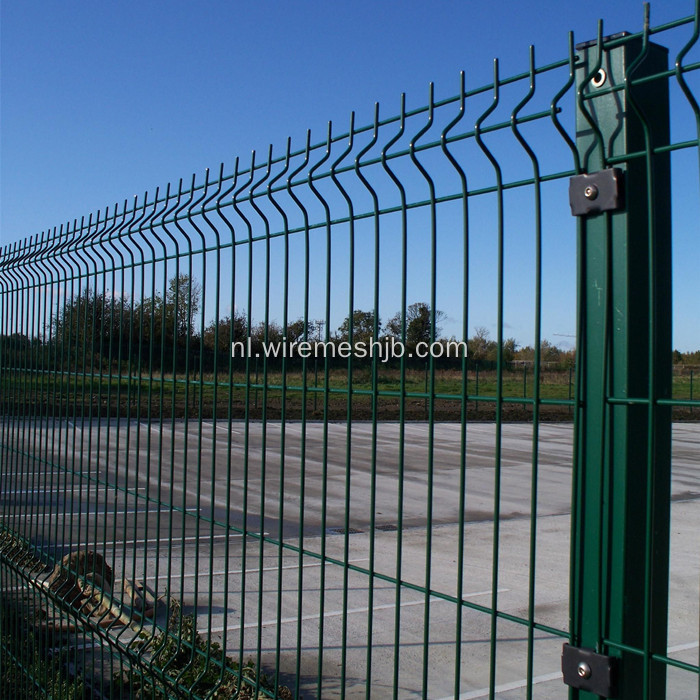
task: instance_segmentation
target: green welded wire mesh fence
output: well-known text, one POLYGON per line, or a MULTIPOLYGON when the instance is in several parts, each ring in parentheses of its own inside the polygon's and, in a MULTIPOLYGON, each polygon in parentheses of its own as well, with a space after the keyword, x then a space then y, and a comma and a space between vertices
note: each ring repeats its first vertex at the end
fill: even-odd
POLYGON ((700 9, 694 15, 640 32, 574 44, 562 61, 540 66, 533 50, 523 73, 503 78, 495 61, 492 84, 476 88, 461 74, 452 97, 438 97, 432 85, 425 105, 385 113, 377 104, 369 124, 338 129, 241 160, 43 232, 0 251, 0 654, 3 691, 7 697, 219 697, 526 698, 599 697, 583 670, 570 692, 561 677, 562 644, 618 659, 617 692, 624 698, 700 698, 698 651, 700 564, 695 545, 698 520, 698 367, 671 364, 671 305, 675 327, 697 328, 697 257, 700 214, 700 9), (626 177, 623 208, 571 217, 569 178, 617 167, 626 177), (576 337, 576 355, 555 349, 546 334, 565 332, 576 337), (516 341, 533 349, 527 361, 515 363, 516 341))

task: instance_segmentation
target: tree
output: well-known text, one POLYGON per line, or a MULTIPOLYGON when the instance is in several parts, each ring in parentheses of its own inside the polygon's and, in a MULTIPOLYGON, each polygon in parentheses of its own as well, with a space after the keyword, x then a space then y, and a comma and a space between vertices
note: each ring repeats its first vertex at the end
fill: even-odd
POLYGON ((490 335, 487 328, 481 326, 475 328, 475 333, 468 341, 468 354, 471 359, 476 362, 494 359, 497 343, 490 339, 490 335))
MULTIPOLYGON (((441 331, 439 324, 446 318, 446 314, 438 309, 433 314, 429 305, 424 302, 416 302, 407 308, 405 317, 406 327, 406 334, 405 341, 408 346, 414 347, 420 342, 430 343, 433 338, 437 339, 441 331)), ((387 322, 386 327, 390 334, 398 338, 402 337, 402 316, 400 311, 387 322)))
MULTIPOLYGON (((368 343, 375 334, 375 315, 373 311, 354 310, 352 320, 352 334, 354 343, 361 342, 368 343)), ((350 337, 350 318, 348 315, 338 329, 339 337, 340 341, 349 341, 350 337)), ((381 321, 377 317, 377 330, 381 330, 381 321)))
POLYGON ((203 340, 204 347, 211 351, 215 350, 220 353, 230 353, 232 342, 245 342, 247 337, 247 318, 243 313, 234 311, 233 316, 226 316, 218 321, 212 321, 204 331, 203 340))
POLYGON ((545 339, 541 342, 540 351, 541 361, 543 362, 554 363, 559 362, 562 353, 558 347, 545 339))
POLYGON ((191 279, 188 274, 180 274, 170 279, 166 293, 165 306, 166 338, 176 338, 179 344, 183 344, 187 339, 195 334, 194 320, 200 310, 201 296, 201 286, 195 279, 191 279))
POLYGON ((132 311, 126 298, 107 293, 84 289, 63 305, 52 318, 50 332, 52 345, 56 348, 62 348, 61 357, 72 366, 82 366, 84 360, 92 363, 94 358, 108 358, 111 352, 113 360, 117 358, 121 346, 123 358, 127 357, 129 346, 138 342, 140 327, 132 327, 132 311))
POLYGON ((313 322, 305 323, 303 319, 301 318, 287 324, 285 336, 288 342, 299 342, 304 340, 305 334, 310 340, 313 332, 313 322))
POLYGON ((251 338, 256 347, 262 347, 262 343, 265 342, 272 344, 277 344, 282 342, 284 337, 284 330, 281 325, 273 321, 266 323, 263 320, 251 328, 251 338))
POLYGON ((518 342, 513 338, 509 338, 503 341, 503 354, 502 352, 503 361, 508 362, 512 362, 515 358, 516 353, 518 348, 518 342))
MULTIPOLYGON (((562 350, 544 338, 540 345, 540 361, 543 363, 557 363, 561 361, 563 355, 562 350)), ((535 356, 535 352, 533 346, 525 346, 516 352, 515 359, 522 361, 534 362, 535 356)))

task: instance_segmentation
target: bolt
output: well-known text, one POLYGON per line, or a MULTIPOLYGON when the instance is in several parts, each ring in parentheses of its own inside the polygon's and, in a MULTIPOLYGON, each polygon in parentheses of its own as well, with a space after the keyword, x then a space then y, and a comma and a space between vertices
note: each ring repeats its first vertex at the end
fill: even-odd
POLYGON ((595 200, 597 197, 599 192, 597 187, 594 185, 588 185, 584 191, 584 195, 587 199, 591 200, 595 200))
POLYGON ((580 678, 587 679, 591 677, 592 673, 590 666, 585 662, 580 662, 577 667, 577 673, 580 678))

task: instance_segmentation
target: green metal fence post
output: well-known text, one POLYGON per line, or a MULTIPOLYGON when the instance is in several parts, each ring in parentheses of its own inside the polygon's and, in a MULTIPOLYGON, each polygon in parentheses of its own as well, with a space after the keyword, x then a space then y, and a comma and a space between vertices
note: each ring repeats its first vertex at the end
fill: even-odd
MULTIPOLYGON (((654 153, 655 148, 669 144, 669 102, 667 81, 664 77, 638 82, 667 70, 667 49, 649 42, 647 30, 643 37, 627 38, 621 35, 580 45, 577 84, 577 145, 585 173, 610 175, 602 180, 571 178, 572 211, 576 201, 588 200, 593 210, 579 215, 579 307, 581 336, 578 347, 583 379, 577 402, 577 470, 575 480, 572 567, 572 645, 618 659, 618 698, 665 698, 665 665, 652 655, 666 654, 670 499, 670 408, 657 402, 671 397, 670 190, 670 162, 668 153, 654 153), (611 165, 620 169, 624 184, 619 203, 607 205, 605 188, 612 185, 611 165)), ((583 700, 598 698, 600 693, 582 689, 571 696, 583 700)))

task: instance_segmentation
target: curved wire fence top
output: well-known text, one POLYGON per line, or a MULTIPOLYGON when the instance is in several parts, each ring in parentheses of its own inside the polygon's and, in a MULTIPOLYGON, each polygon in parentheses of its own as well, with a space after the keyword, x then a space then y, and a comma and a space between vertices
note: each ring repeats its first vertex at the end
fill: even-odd
MULTIPOLYGON (((574 142, 573 116, 578 107, 586 115, 587 87, 596 79, 598 64, 576 88, 576 74, 582 70, 572 34, 567 59, 539 66, 531 48, 528 71, 503 78, 495 60, 493 83, 473 89, 468 84, 468 74, 459 76, 457 95, 437 100, 431 84, 426 106, 409 110, 402 95, 399 112, 384 117, 376 104, 372 123, 358 127, 352 114, 348 128, 330 124, 321 140, 308 133, 304 144, 286 144, 245 160, 236 158, 232 173, 221 167, 126 201, 5 247, 0 254, 0 269, 7 270, 21 290, 41 283, 42 276, 78 282, 98 270, 103 274, 165 263, 171 271, 184 257, 199 259, 187 266, 192 275, 206 278, 213 266, 221 267, 223 276, 237 276, 245 288, 245 275, 257 273, 255 268, 246 271, 242 254, 237 264, 235 248, 280 239, 289 263, 280 264, 281 275, 291 275, 284 265, 320 267, 333 241, 315 245, 318 256, 303 254, 302 236, 314 238, 349 227, 357 239, 353 254, 367 257, 373 244, 363 240, 363 231, 382 226, 385 245, 399 246, 385 230, 413 230, 439 224, 441 249, 453 248, 455 256, 468 253, 468 238, 478 238, 478 228, 490 226, 496 236, 499 223, 483 221, 478 202, 511 195, 504 216, 520 207, 541 208, 540 188, 588 169, 587 152, 582 163, 574 142), (474 207, 471 216, 456 210, 474 207)), ((608 48, 643 37, 645 41, 669 37, 677 47, 674 65, 660 75, 638 79, 632 74, 615 90, 641 87, 651 80, 672 80, 676 104, 672 140, 663 150, 690 149, 697 143, 700 113, 691 82, 700 67, 697 57, 697 17, 690 17, 640 33, 603 39, 602 22, 596 44, 608 48)), ((644 155, 644 151, 621 156, 607 152, 609 146, 599 141, 597 146, 607 167, 644 155)), ((201 316, 213 317, 215 292, 205 284, 201 316)), ((561 214, 555 224, 573 231, 573 222, 561 214)), ((450 331, 466 338, 467 329, 454 322, 450 331)), ((256 317, 264 317, 263 303, 253 304, 256 317)), ((244 309, 246 301, 239 296, 233 304, 244 309)), ((112 289, 111 293, 125 295, 131 290, 127 289, 112 289)), ((136 291, 142 281, 148 289, 150 278, 135 281, 136 291)), ((462 318, 456 306, 447 316, 462 318)), ((300 305, 295 315, 304 315, 300 305)))

